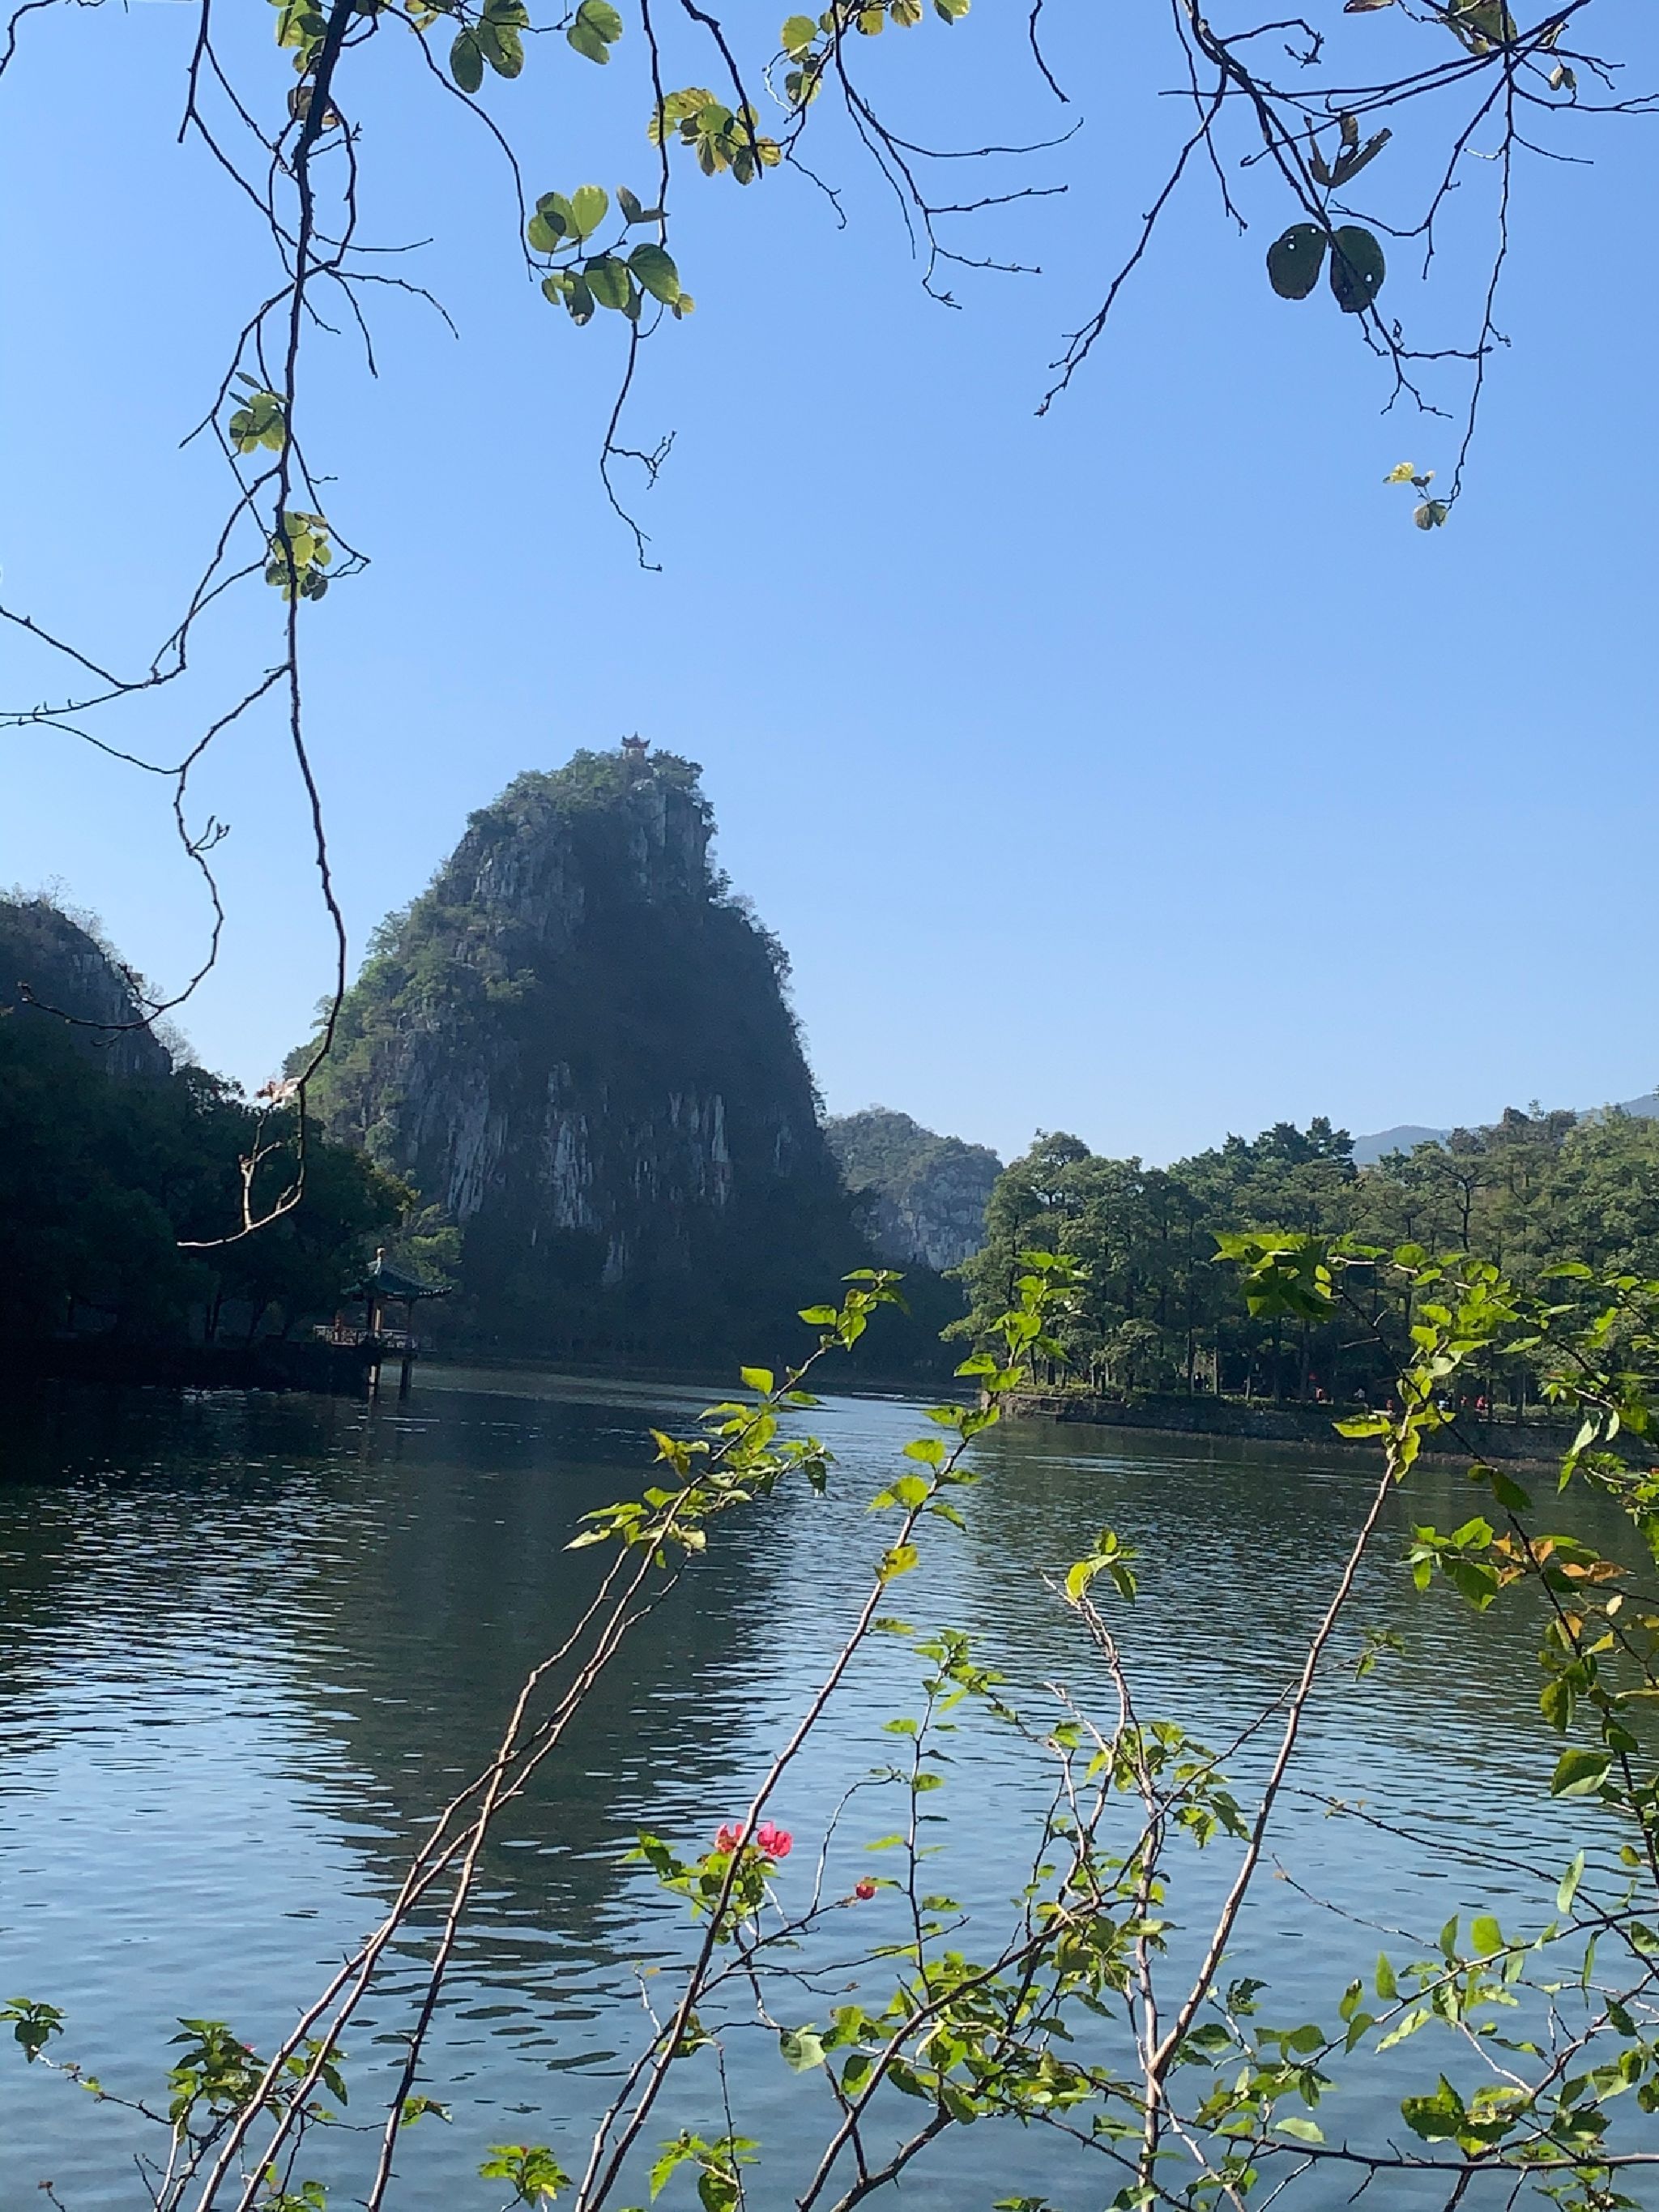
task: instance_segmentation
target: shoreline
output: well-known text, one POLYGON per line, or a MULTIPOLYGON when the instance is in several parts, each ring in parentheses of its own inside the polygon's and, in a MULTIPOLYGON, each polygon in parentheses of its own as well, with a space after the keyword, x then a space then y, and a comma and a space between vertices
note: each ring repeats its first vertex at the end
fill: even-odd
MULTIPOLYGON (((1293 1449, 1361 1455, 1376 1454, 1376 1439, 1344 1437, 1334 1431, 1335 1420, 1358 1416, 1364 1408, 1261 1405, 1196 1397, 1152 1395, 1131 1401, 1063 1393, 1022 1393, 1007 1402, 1006 1419, 1046 1419, 1060 1425, 1128 1429, 1145 1433, 1258 1442, 1293 1449)), ((1506 1465, 1556 1468, 1574 1433, 1571 1422, 1508 1424, 1466 1420, 1455 1437, 1449 1430, 1425 1436, 1421 1453, 1440 1458, 1477 1458, 1506 1465)))

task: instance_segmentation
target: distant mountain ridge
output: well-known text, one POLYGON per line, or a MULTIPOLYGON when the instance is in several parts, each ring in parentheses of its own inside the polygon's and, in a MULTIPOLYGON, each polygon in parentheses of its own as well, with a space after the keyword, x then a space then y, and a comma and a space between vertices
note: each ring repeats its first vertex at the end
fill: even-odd
MULTIPOLYGON (((1406 1124, 1355 1138, 1352 1157, 1358 1166, 1374 1165, 1393 1151, 1408 1152, 1416 1145, 1427 1142, 1444 1143, 1453 1133, 1450 1128, 1406 1124)), ((1659 1091, 1615 1104, 1614 1110, 1642 1118, 1659 1118, 1659 1091)), ((1592 1119, 1607 1109, 1580 1109, 1580 1121, 1592 1119)))

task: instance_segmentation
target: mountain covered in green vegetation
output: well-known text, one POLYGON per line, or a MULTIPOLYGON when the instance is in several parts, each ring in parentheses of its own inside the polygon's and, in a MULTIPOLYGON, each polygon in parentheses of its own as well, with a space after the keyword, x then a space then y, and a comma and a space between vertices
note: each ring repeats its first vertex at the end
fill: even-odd
POLYGON ((694 763, 634 744, 616 752, 580 751, 559 771, 525 774, 477 815, 428 890, 382 926, 344 1009, 313 1096, 328 1132, 410 1182, 459 1234, 459 1290, 445 1321, 473 1347, 583 1359, 772 1356, 802 1341, 796 1309, 829 1294, 842 1273, 870 1258, 820 1127, 817 1097, 787 995, 787 957, 709 857, 714 823, 694 763))
POLYGON ((827 1120, 823 1131, 849 1190, 862 1200, 862 1223, 879 1254, 890 1264, 902 1267, 921 1265, 939 1272, 955 1267, 980 1250, 985 1241, 985 1212, 1003 1164, 990 1148, 930 1131, 903 1113, 876 1106, 827 1120))
POLYGON ((241 1237, 245 1162, 258 1146, 266 1154, 247 1191, 256 1218, 269 1213, 294 1178, 292 1109, 262 1114, 228 1084, 173 1056, 146 1026, 131 975, 91 930, 46 899, 0 901, 0 1349, 13 1351, 54 1336, 107 1336, 126 1343, 173 1344, 288 1333, 333 1307, 379 1242, 394 1230, 409 1194, 360 1155, 322 1142, 313 1130, 301 1198, 252 1235, 241 1237))

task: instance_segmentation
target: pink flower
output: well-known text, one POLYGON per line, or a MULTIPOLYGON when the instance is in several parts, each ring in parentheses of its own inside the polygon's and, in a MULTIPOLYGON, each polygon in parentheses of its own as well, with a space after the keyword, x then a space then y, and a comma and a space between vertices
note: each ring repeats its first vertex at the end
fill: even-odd
POLYGON ((873 1881, 865 1879, 859 1881, 855 1886, 854 1893, 854 1896, 860 1900, 866 1901, 875 1897, 877 1891, 877 1886, 873 1881))
POLYGON ((738 1848, 742 1829, 738 1824, 727 1823, 722 1825, 718 1830, 715 1840, 715 1850, 725 1853, 731 1853, 738 1848))
POLYGON ((756 1832, 756 1839, 762 1852, 775 1859, 781 1860, 788 1856, 793 1847, 793 1835, 769 1820, 760 1824, 756 1832))

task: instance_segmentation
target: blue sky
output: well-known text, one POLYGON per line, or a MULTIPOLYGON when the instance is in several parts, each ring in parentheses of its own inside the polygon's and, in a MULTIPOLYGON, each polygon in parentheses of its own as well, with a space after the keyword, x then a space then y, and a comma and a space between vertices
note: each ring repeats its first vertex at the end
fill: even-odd
MULTIPOLYGON (((1652 304, 1631 239, 1651 200, 1653 120, 1584 134, 1595 167, 1527 166, 1471 491, 1445 532, 1419 534, 1383 473, 1402 458, 1449 470, 1450 428, 1382 406, 1387 381, 1328 300, 1277 301, 1261 258, 1286 214, 1258 171, 1240 183, 1250 232, 1237 239, 1201 174, 1176 204, 1105 345, 1048 418, 1033 415, 1060 337, 1093 308, 1182 123, 1158 16, 1072 6, 1052 39, 1079 136, 1003 177, 1070 191, 994 215, 966 246, 1042 264, 1041 276, 966 276, 956 314, 923 298, 891 203, 833 125, 815 161, 846 189, 847 230, 805 184, 678 176, 675 248, 699 312, 649 348, 634 428, 677 442, 645 514, 663 573, 641 574, 593 477, 617 325, 572 329, 522 281, 501 169, 481 134, 393 57, 341 94, 362 134, 368 235, 433 243, 397 266, 438 291, 461 331, 389 296, 377 319, 378 383, 343 339, 313 354, 308 438, 337 522, 374 556, 368 573, 307 614, 310 720, 354 941, 423 885, 475 808, 517 773, 639 731, 705 763, 726 866, 789 947, 812 1063, 832 1109, 881 1101, 1008 1152, 1043 1125, 1158 1159, 1279 1117, 1327 1112, 1356 1129, 1487 1117, 1507 1102, 1595 1103, 1659 1080, 1646 852, 1655 794, 1652 304)), ((224 488, 205 449, 175 450, 212 395, 229 335, 270 278, 268 243, 175 125, 193 17, 183 6, 36 16, 4 99, 0 556, 8 601, 125 663, 166 628, 224 488)), ((328 972, 295 783, 270 720, 236 732, 204 770, 198 803, 227 820, 225 957, 185 1017, 203 1060, 258 1083, 303 1032, 328 972)), ((155 786, 62 739, 7 733, 0 882, 57 883, 163 985, 188 974, 204 919, 155 786)), ((967 24, 884 38, 871 76, 915 131, 1007 141, 1053 132, 1056 113, 1019 59, 1025 9, 981 0, 967 24)), ((532 190, 651 180, 638 79, 543 43, 489 104, 524 149, 532 190)), ((1468 163, 1432 285, 1397 255, 1385 301, 1429 341, 1459 336, 1492 201, 1491 165, 1468 163)), ((170 750, 270 645, 275 595, 205 641, 191 690, 155 695, 103 736, 170 750)), ((1409 121, 1373 173, 1378 209, 1401 208, 1426 154, 1409 121)), ((241 62, 267 105, 292 81, 255 9, 241 62)), ((57 684, 15 640, 0 640, 0 695, 32 702, 57 684)), ((776 9, 743 4, 728 19, 757 52, 776 9)), ((1651 26, 1631 73, 1659 82, 1651 26)))

